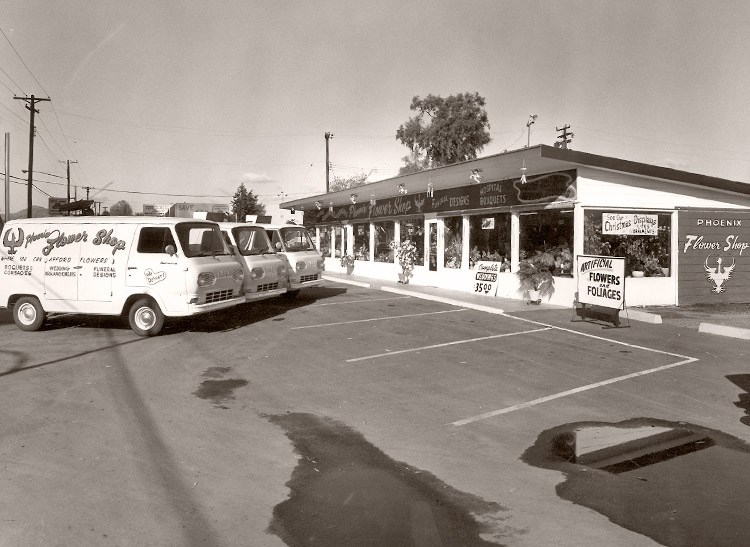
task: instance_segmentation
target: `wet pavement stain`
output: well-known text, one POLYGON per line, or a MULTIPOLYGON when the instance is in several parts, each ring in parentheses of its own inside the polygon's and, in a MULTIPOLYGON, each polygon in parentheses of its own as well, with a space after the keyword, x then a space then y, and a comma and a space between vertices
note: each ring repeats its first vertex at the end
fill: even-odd
POLYGON ((289 498, 275 507, 268 531, 278 536, 289 546, 355 547, 361 545, 371 547, 467 547, 496 546, 501 544, 483 540, 480 536, 496 533, 503 518, 499 513, 507 510, 499 505, 456 490, 429 473, 391 459, 357 432, 342 423, 308 414, 291 413, 267 417, 270 421, 284 429, 300 458, 287 486, 290 490, 289 498))
POLYGON ((750 522, 747 518, 747 509, 750 505, 750 475, 746 471, 750 463, 750 446, 742 440, 719 431, 691 424, 640 418, 617 423, 586 422, 563 425, 543 432, 521 458, 524 462, 537 467, 562 471, 567 478, 556 487, 557 496, 596 511, 618 525, 648 537, 663 545, 674 547, 716 546, 727 547, 744 547, 750 544, 750 522), (590 448, 578 446, 583 438, 590 448))
MULTIPOLYGON (((242 379, 222 379, 220 380, 204 380, 193 394, 202 399, 209 400, 218 408, 227 409, 226 402, 235 399, 234 395, 234 391, 239 388, 247 385, 249 381, 242 379)), ((231 367, 211 367, 202 374, 203 377, 212 378, 220 378, 230 371, 231 367)))

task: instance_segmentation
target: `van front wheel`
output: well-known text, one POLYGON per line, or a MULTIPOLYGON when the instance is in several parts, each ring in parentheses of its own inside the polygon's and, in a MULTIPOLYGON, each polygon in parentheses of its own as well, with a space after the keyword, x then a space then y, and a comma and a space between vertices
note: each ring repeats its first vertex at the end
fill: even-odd
POLYGON ((45 313, 39 301, 36 297, 21 297, 15 304, 13 311, 14 321, 18 328, 24 331, 36 331, 40 329, 45 319, 45 313))
POLYGON ((155 336, 160 332, 164 324, 164 315, 156 302, 149 298, 141 298, 132 305, 129 312, 129 323, 132 330, 137 334, 141 336, 155 336))

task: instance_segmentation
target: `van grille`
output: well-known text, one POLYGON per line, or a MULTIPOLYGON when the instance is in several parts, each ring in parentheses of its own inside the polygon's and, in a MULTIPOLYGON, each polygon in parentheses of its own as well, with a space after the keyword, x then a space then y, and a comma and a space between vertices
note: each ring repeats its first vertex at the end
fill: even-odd
POLYGON ((278 282, 274 282, 276 283, 270 283, 259 285, 257 289, 258 292, 262 292, 274 290, 278 289, 278 282))
POLYGON ((224 301, 231 299, 234 291, 230 289, 228 290, 217 291, 206 293, 206 304, 224 301))
POLYGON ((301 276, 300 280, 302 283, 314 281, 318 280, 318 274, 315 274, 311 275, 307 275, 301 276))

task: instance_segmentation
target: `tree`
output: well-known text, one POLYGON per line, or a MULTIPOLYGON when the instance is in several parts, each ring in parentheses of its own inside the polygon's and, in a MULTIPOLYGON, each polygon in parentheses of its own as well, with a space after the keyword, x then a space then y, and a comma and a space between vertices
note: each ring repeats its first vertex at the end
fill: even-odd
POLYGON ((265 215, 266 211, 265 206, 258 202, 258 196, 254 195, 251 189, 248 191, 243 183, 241 183, 234 195, 231 202, 232 212, 239 222, 244 222, 247 215, 265 215))
POLYGON ((405 165, 398 174, 404 174, 432 167, 447 165, 476 158, 478 154, 491 140, 489 132, 490 126, 485 108, 485 99, 475 92, 452 95, 445 99, 431 94, 421 100, 419 96, 413 97, 410 109, 419 113, 397 128, 396 136, 410 151, 410 155, 403 158, 405 165))
POLYGON ((329 185, 329 191, 332 192, 349 189, 367 184, 366 180, 370 174, 360 173, 360 174, 349 177, 348 178, 334 177, 332 182, 329 185))
POLYGON ((133 216, 133 212, 132 208, 128 202, 124 200, 120 200, 111 206, 109 210, 110 215, 115 216, 133 216))

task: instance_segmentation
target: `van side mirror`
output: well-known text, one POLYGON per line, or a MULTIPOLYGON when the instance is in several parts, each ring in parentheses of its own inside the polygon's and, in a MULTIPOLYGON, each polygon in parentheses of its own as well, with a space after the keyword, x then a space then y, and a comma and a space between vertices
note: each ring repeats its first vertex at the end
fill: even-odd
POLYGON ((276 242, 275 245, 276 252, 277 251, 281 251, 282 249, 282 244, 280 242, 276 242))
POLYGON ((165 252, 171 256, 173 256, 176 254, 176 250, 174 246, 170 244, 165 247, 165 252))

